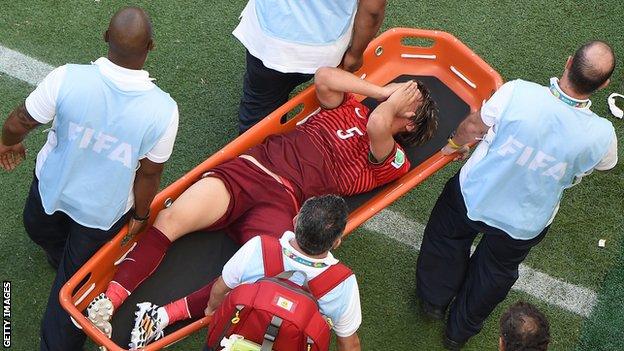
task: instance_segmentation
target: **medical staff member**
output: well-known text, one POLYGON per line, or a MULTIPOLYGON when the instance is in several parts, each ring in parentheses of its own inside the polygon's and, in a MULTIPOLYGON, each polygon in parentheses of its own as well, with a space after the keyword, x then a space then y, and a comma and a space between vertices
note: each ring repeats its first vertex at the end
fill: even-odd
POLYGON ((11 113, 4 125, 0 145, 0 164, 6 171, 15 168, 25 155, 23 140, 29 131, 42 124, 52 123, 47 142, 38 154, 34 177, 24 211, 24 224, 29 237, 45 250, 49 263, 58 270, 43 318, 40 349, 60 351, 81 350, 86 336, 73 325, 68 314, 61 308, 58 295, 62 286, 102 245, 108 241, 128 222, 131 234, 139 232, 148 219, 150 205, 158 189, 164 164, 171 155, 178 125, 178 109, 174 100, 154 84, 146 71, 141 70, 149 52, 153 47, 151 22, 147 14, 139 8, 124 8, 114 15, 104 36, 108 46, 108 58, 103 57, 88 65, 64 65, 52 71, 27 98, 25 102, 11 113))
POLYGON ((246 70, 243 83, 243 93, 239 109, 239 130, 241 134, 279 107, 287 102, 289 95, 297 86, 311 79, 319 67, 335 67, 342 63, 344 69, 351 72, 361 68, 364 50, 380 28, 384 18, 386 0, 326 0, 304 1, 282 0, 249 0, 241 15, 241 21, 233 32, 234 36, 246 47, 246 70))
POLYGON ((518 267, 532 248, 543 239, 557 212, 563 191, 594 170, 609 170, 617 164, 617 141, 613 126, 609 121, 594 114, 590 109, 592 93, 607 86, 615 65, 614 53, 608 44, 595 40, 582 46, 567 62, 561 79, 552 78, 548 87, 518 79, 504 84, 478 112, 471 113, 462 123, 442 151, 446 154, 458 153, 458 158, 465 158, 468 149, 466 144, 484 138, 458 174, 448 181, 433 210, 426 227, 417 265, 417 290, 423 313, 442 320, 450 303, 444 343, 451 350, 459 349, 472 336, 480 331, 484 321, 498 304, 504 299, 518 277, 518 267), (484 234, 471 258, 470 248, 478 233, 484 234))

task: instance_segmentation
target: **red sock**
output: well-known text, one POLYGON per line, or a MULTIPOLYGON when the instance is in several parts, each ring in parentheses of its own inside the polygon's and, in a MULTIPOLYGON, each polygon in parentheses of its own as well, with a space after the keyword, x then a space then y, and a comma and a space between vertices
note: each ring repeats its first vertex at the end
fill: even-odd
POLYGON ((111 281, 108 286, 105 294, 111 301, 115 310, 117 310, 119 306, 123 303, 130 293, 119 284, 115 281, 111 281))
POLYGON ((190 313, 188 310, 187 301, 186 297, 185 297, 168 304, 164 306, 165 311, 169 318, 169 325, 181 320, 190 319, 190 313))
POLYGON ((106 294, 113 302, 115 308, 122 304, 125 299, 148 277, 153 273, 162 260, 172 242, 159 230, 152 226, 147 231, 134 248, 121 263, 108 288, 106 294))
POLYGON ((175 322, 191 318, 194 319, 198 319, 204 317, 205 315, 204 311, 207 305, 212 287, 216 280, 214 280, 207 285, 185 297, 163 306, 169 318, 169 326, 175 322))
POLYGON ((216 280, 215 279, 205 286, 187 296, 186 299, 187 307, 191 318, 196 320, 205 316, 205 310, 210 297, 210 293, 213 286, 216 280))

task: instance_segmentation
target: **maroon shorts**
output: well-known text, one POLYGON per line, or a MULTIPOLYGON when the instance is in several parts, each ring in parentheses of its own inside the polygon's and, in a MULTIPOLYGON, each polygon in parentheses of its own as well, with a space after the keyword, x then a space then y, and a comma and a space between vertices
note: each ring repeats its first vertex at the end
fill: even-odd
POLYGON ((287 185, 281 184, 250 161, 237 157, 210 170, 208 176, 217 178, 223 181, 230 195, 230 201, 225 214, 213 224, 205 229, 210 231, 224 229, 235 242, 243 244, 255 236, 260 235, 268 235, 280 238, 285 231, 294 229, 293 220, 298 211, 298 206, 291 188, 287 185))

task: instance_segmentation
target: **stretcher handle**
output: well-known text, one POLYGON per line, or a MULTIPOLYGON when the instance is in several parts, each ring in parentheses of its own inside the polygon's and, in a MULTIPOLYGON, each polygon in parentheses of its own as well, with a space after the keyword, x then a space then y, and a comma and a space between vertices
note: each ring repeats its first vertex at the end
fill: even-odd
POLYGON ((406 28, 393 28, 383 33, 371 43, 368 50, 373 46, 382 45, 389 46, 396 45, 390 51, 400 51, 401 57, 409 59, 426 59, 439 61, 444 66, 453 73, 457 81, 476 91, 479 96, 490 96, 493 91, 489 83, 479 82, 478 77, 489 77, 494 80, 493 84, 496 88, 502 85, 502 79, 499 74, 480 57, 458 39, 450 33, 434 30, 406 28), (406 38, 423 39, 430 39, 433 43, 429 47, 418 45, 406 45, 402 43, 406 38), (454 53, 449 56, 449 52, 454 53))
POLYGON ((407 47, 428 48, 435 46, 440 40, 445 41, 452 41, 450 42, 459 41, 454 36, 446 32, 435 30, 421 29, 413 28, 399 27, 397 28, 393 28, 383 33, 378 37, 379 41, 384 42, 384 35, 398 36, 402 38, 429 39, 433 41, 432 45, 428 47, 417 45, 405 45, 401 39, 399 42, 403 47, 407 47))

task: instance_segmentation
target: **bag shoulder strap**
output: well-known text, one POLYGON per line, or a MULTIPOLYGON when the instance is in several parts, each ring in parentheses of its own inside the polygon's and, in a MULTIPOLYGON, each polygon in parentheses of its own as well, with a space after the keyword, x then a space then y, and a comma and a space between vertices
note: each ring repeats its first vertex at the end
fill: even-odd
POLYGON ((336 287, 353 274, 353 272, 348 267, 341 263, 338 263, 329 267, 323 272, 313 279, 308 282, 310 290, 317 300, 321 298, 326 294, 336 287))
POLYGON ((269 236, 261 235, 260 238, 262 246, 262 250, 264 270, 266 277, 272 277, 277 275, 283 272, 284 270, 282 252, 282 248, 279 240, 273 237, 269 236))

